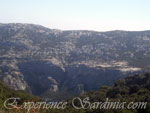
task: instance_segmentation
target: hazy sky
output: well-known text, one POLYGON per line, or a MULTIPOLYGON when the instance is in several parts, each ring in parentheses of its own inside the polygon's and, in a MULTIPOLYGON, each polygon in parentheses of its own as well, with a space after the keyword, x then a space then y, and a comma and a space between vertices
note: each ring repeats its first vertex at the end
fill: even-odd
POLYGON ((84 30, 82 29, 89 30, 105 31, 112 30, 150 30, 150 0, 0 0, 0 23, 29 23, 38 24, 51 28, 53 28, 65 30, 73 30, 71 29, 78 30, 84 30))

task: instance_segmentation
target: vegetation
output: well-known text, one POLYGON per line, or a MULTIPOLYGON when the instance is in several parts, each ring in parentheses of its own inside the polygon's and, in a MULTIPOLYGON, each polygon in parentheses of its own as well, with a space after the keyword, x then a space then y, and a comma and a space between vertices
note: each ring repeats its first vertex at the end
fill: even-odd
POLYGON ((16 91, 12 89, 11 89, 4 84, 4 83, 0 81, 0 112, 4 113, 8 113, 6 112, 10 113, 9 110, 4 107, 4 103, 7 99, 12 98, 20 98, 20 101, 17 103, 21 103, 20 104, 26 101, 31 101, 35 100, 33 101, 38 101, 41 99, 38 97, 36 97, 30 94, 25 93, 27 92, 21 91, 16 91))
MULTIPOLYGON (((131 102, 135 102, 133 103, 140 102, 147 102, 146 107, 141 108, 129 109, 105 109, 81 109, 78 110, 73 107, 72 104, 72 100, 74 99, 67 100, 68 103, 66 108, 64 110, 60 109, 58 110, 56 109, 42 110, 42 113, 150 113, 150 73, 146 73, 145 74, 135 75, 133 76, 129 76, 124 79, 116 81, 114 85, 115 86, 110 87, 106 86, 101 87, 98 91, 92 91, 82 95, 79 95, 79 97, 82 100, 88 97, 89 97, 90 101, 90 103, 99 102, 105 102, 107 98, 108 99, 112 101, 110 102, 127 102, 128 105, 131 102)), ((8 112, 4 107, 3 105, 5 100, 8 98, 13 97, 20 97, 21 99, 20 103, 24 102, 26 100, 32 101, 30 100, 39 101, 40 101, 40 99, 31 95, 24 93, 26 92, 19 91, 15 91, 11 89, 6 86, 1 82, 0 83, 0 108, 2 111, 7 113, 8 112)), ((80 105, 79 101, 76 101, 74 102, 76 106, 80 105)), ((24 113, 24 111, 19 111, 20 113, 24 113)), ((33 112, 36 113, 41 113, 39 112, 33 112)), ((14 113, 16 112, 15 110, 14 113)))
MULTIPOLYGON (((85 110, 81 109, 82 110, 76 110, 71 107, 72 106, 68 107, 68 110, 60 111, 58 110, 57 112, 55 111, 51 112, 54 113, 74 113, 150 113, 150 73, 145 73, 145 74, 130 76, 122 80, 120 80, 116 81, 113 87, 104 86, 99 89, 99 91, 97 91, 89 92, 85 94, 80 96, 81 99, 83 99, 87 97, 89 97, 91 103, 99 101, 105 102, 107 97, 110 100, 116 102, 120 101, 121 102, 127 102, 128 105, 131 102, 147 102, 146 107, 147 108, 125 109, 89 109, 85 110)), ((71 100, 69 100, 70 104, 71 106, 71 100)), ((78 105, 79 103, 80 102, 75 103, 78 105)))

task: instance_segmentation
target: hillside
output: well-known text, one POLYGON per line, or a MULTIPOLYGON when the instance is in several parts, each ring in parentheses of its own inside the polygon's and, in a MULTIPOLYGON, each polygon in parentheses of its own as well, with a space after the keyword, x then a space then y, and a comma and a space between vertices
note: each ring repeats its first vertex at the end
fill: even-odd
MULTIPOLYGON (((87 108, 89 109, 84 109, 82 108, 78 110, 74 108, 72 103, 74 98, 67 100, 68 103, 66 108, 64 110, 60 109, 59 110, 55 109, 41 109, 41 111, 35 111, 36 113, 41 113, 39 112, 46 113, 149 113, 150 111, 150 73, 146 73, 144 74, 131 75, 123 79, 119 79, 121 80, 116 81, 112 87, 106 86, 101 86, 99 90, 86 93, 78 96, 81 100, 84 100, 85 98, 89 98, 90 99, 86 102, 90 102, 91 106, 87 108), (142 106, 138 108, 134 108, 127 109, 125 105, 125 108, 115 109, 117 108, 104 109, 99 107, 95 107, 97 106, 95 102, 106 102, 107 97, 110 100, 107 102, 127 102, 127 104, 131 102, 135 102, 133 103, 140 102, 146 102, 145 107, 142 106)), ((11 110, 9 111, 4 108, 4 102, 9 98, 20 98, 20 100, 18 103, 18 105, 20 105, 24 102, 33 102, 43 102, 42 100, 37 97, 30 95, 22 91, 15 91, 9 88, 2 82, 0 82, 0 110, 5 113, 10 113, 10 111, 13 113, 16 113, 16 108, 11 110)), ((75 106, 80 108, 81 106, 81 101, 78 100, 73 102, 75 106)), ((27 110, 19 109, 17 112, 18 113, 23 113, 27 112, 27 110)), ((88 105, 89 104, 85 104, 84 101, 83 102, 87 107, 88 105)), ((31 110, 30 110, 28 111, 33 112, 35 112, 31 110)))
MULTIPOLYGON (((70 106, 66 109, 61 111, 59 110, 49 112, 51 113, 149 113, 150 111, 150 73, 146 73, 144 74, 133 75, 117 81, 115 83, 112 87, 104 86, 103 86, 97 91, 88 92, 88 93, 81 95, 78 97, 82 100, 82 104, 81 105, 81 101, 78 98, 74 105, 81 109, 78 110, 73 107, 72 104, 72 99, 69 100, 70 106), (108 103, 109 102, 118 102, 123 103, 121 102, 126 102, 123 107, 122 107, 121 103, 118 108, 118 109, 115 107, 105 107, 109 109, 105 109, 103 106, 102 108, 95 102, 106 102, 107 99, 109 99, 108 103), (146 102, 146 104, 140 104, 140 102, 146 102), (89 100, 83 100, 87 98, 89 98, 89 100), (80 107, 82 106, 83 103, 84 107, 80 107), (90 103, 90 108, 89 105, 89 101, 90 103), (134 104, 132 107, 133 102, 134 104), (130 105, 130 107, 127 106, 130 105), (82 108, 87 108, 85 109, 82 108), (131 102, 132 104, 130 104, 131 102)), ((117 107, 117 104, 116 105, 117 107)))
MULTIPOLYGON (((36 101, 40 100, 40 98, 29 94, 23 91, 16 91, 12 89, 11 89, 5 84, 1 81, 0 82, 0 112, 3 113, 10 113, 10 112, 7 108, 6 110, 4 103, 6 103, 4 102, 11 98, 20 98, 18 102, 18 105, 20 102, 20 104, 27 101, 27 100, 30 101, 36 101)), ((13 112, 14 111, 10 111, 14 113, 15 113, 15 111, 13 112)))
POLYGON ((46 28, 42 26, 38 25, 28 24, 0 24, 0 78, 7 84, 12 88, 16 90, 21 90, 29 92, 35 95, 42 95, 48 92, 51 92, 59 94, 61 92, 69 92, 74 95, 75 94, 83 93, 88 91, 97 90, 100 86, 107 85, 111 86, 114 82, 114 81, 127 76, 130 74, 145 72, 150 69, 150 31, 138 31, 140 32, 122 31, 96 32, 94 31, 65 31, 53 29, 46 28))

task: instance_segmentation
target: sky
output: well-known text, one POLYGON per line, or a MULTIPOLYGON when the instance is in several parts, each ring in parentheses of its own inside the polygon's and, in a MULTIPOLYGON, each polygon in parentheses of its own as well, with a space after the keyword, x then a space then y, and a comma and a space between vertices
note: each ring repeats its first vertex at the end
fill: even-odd
POLYGON ((100 31, 121 30, 137 31, 144 30, 150 30, 150 0, 0 0, 0 23, 27 23, 38 24, 52 29, 71 30, 91 30, 100 31))

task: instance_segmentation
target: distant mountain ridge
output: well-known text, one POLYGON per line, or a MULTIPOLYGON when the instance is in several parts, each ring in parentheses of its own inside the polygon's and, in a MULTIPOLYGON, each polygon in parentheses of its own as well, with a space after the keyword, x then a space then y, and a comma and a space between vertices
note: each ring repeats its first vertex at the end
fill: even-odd
POLYGON ((103 85, 112 85, 114 81, 133 73, 139 73, 150 69, 150 31, 139 31, 134 32, 128 31, 116 31, 102 32, 77 30, 73 31, 65 31, 54 29, 50 29, 39 25, 29 24, 0 24, 0 78, 11 87, 17 90, 24 90, 32 93, 38 95, 42 94, 49 91, 56 92, 62 92, 67 91, 71 92, 75 94, 97 89, 103 85))

